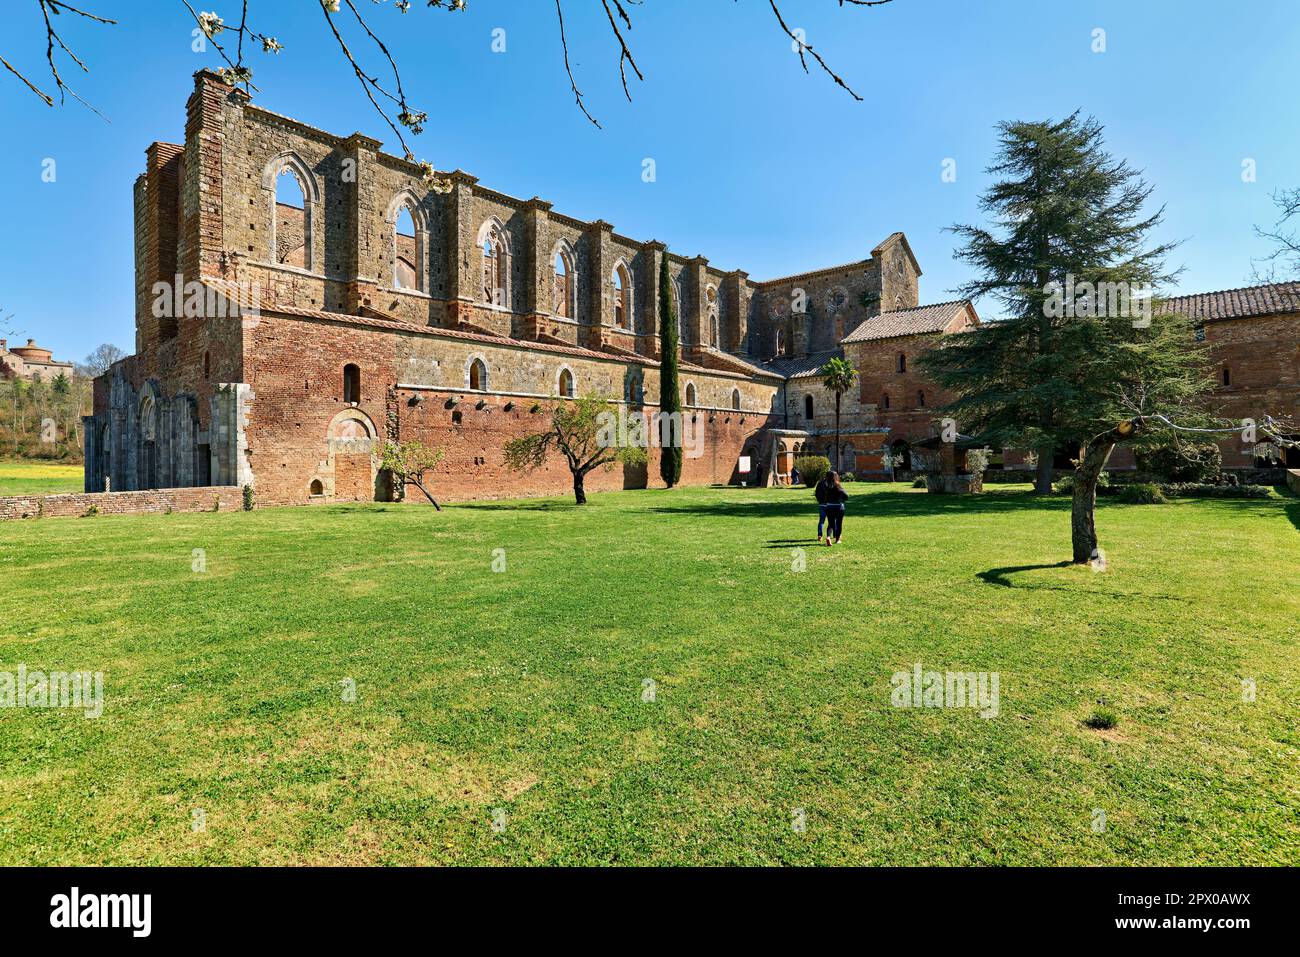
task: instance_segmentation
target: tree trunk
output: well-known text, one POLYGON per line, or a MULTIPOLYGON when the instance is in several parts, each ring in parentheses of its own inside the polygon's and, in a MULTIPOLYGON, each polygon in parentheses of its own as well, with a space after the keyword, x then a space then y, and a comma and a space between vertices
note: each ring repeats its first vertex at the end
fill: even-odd
POLYGON ((1044 495, 1051 494, 1052 488, 1054 449, 1050 447, 1037 449, 1038 458, 1036 467, 1035 486, 1034 490, 1035 494, 1044 495))
POLYGON ((575 503, 580 506, 586 504, 587 500, 585 495, 584 482, 585 475, 580 472, 573 472, 573 487, 575 498, 575 503))
POLYGON ((414 484, 426 497, 430 503, 434 506, 437 511, 441 511, 440 506, 419 480, 412 479, 410 484, 414 484))
POLYGON ((1114 448, 1113 441, 1094 442, 1088 449, 1075 473, 1071 522, 1073 562, 1077 564, 1086 564, 1099 554, 1095 523, 1095 505, 1098 480, 1114 448))
POLYGON ((835 457, 836 459, 835 470, 838 471, 842 465, 842 459, 840 434, 841 394, 838 390, 836 393, 835 418, 836 442, 835 446, 836 450, 835 457))

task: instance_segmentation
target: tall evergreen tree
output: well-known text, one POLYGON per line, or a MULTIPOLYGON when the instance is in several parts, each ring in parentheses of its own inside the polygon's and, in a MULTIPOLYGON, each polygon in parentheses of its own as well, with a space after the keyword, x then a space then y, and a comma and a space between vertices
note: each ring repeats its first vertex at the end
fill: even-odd
POLYGON ((957 420, 960 429, 1001 445, 1033 449, 1038 453, 1036 492, 1050 492, 1054 453, 1078 446, 1072 530, 1074 561, 1085 562, 1096 555, 1097 543, 1093 514, 1097 480, 1116 444, 1166 440, 1171 428, 1192 428, 1203 418, 1196 399, 1208 388, 1204 355, 1195 344, 1187 320, 1156 311, 1147 295, 1172 277, 1162 263, 1172 244, 1149 244, 1148 235, 1160 222, 1161 212, 1143 212, 1152 189, 1127 165, 1104 152, 1101 124, 1074 114, 1061 121, 1003 123, 1000 154, 989 172, 998 178, 981 199, 981 208, 993 217, 993 229, 967 225, 953 227, 966 241, 958 256, 978 269, 978 276, 960 290, 965 297, 990 297, 1002 307, 1005 317, 948 339, 921 358, 922 369, 959 397, 943 410, 957 420))
POLYGON ((658 436, 661 443, 660 469, 661 477, 668 488, 674 487, 681 479, 683 459, 683 441, 679 387, 678 320, 666 253, 661 258, 659 277, 659 310, 661 355, 660 378, 660 411, 663 415, 658 436))

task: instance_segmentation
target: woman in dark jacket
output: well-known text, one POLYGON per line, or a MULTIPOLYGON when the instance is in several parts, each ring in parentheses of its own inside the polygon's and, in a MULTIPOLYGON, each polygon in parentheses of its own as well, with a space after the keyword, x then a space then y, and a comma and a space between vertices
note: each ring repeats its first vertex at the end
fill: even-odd
MULTIPOLYGON (((819 507, 818 539, 820 545, 824 541, 823 529, 827 520, 827 494, 832 485, 829 473, 820 479, 814 489, 815 497, 819 507)), ((829 539, 825 539, 826 543, 830 544, 829 539)))
POLYGON ((840 481, 839 474, 833 471, 828 476, 829 483, 824 498, 827 522, 828 523, 826 541, 827 546, 840 543, 845 507, 848 497, 840 481))

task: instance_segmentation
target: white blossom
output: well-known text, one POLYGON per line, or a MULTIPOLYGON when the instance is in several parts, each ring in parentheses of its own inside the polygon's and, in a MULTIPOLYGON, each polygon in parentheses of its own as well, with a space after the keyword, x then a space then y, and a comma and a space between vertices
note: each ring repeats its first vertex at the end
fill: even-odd
POLYGON ((198 16, 199 27, 207 37, 212 38, 224 30, 224 24, 221 18, 214 12, 201 12, 198 16))

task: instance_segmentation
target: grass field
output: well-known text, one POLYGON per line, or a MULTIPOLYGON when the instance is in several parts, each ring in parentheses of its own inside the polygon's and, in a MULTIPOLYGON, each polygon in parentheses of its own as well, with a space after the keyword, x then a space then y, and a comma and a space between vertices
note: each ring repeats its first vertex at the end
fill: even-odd
POLYGON ((28 460, 0 459, 0 496, 27 494, 50 494, 83 491, 83 467, 80 463, 68 464, 42 460, 28 460))
POLYGON ((557 499, 446 507, 372 505, 14 522, 0 528, 0 667, 104 671, 105 713, 93 721, 72 710, 0 709, 0 863, 453 864, 1199 864, 1300 863, 1300 500, 1182 502, 1164 506, 1101 505, 1098 520, 1110 567, 1105 573, 1057 564, 1069 554, 1068 502, 998 487, 982 497, 933 497, 899 485, 853 485, 843 546, 818 549, 808 491, 701 489, 596 494, 583 510, 557 499), (919 662, 927 669, 998 672, 1001 710, 986 720, 970 709, 892 708, 890 676, 919 662), (1083 722, 1098 707, 1117 713, 1117 727, 1095 731, 1083 722))

